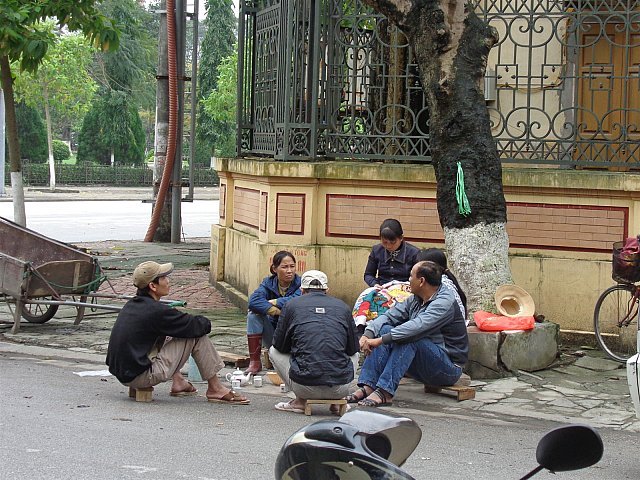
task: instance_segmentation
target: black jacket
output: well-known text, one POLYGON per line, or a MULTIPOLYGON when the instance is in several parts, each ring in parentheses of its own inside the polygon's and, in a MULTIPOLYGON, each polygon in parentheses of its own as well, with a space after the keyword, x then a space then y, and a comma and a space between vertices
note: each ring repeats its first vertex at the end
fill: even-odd
POLYGON ((179 338, 197 338, 207 334, 211 331, 211 322, 206 317, 185 313, 155 300, 147 295, 137 295, 126 303, 118 315, 111 333, 106 360, 110 372, 122 383, 128 383, 151 366, 151 361, 147 356, 158 339, 162 340, 167 336, 179 338))
POLYGON ((368 259, 367 265, 365 269, 364 278, 365 283, 371 287, 377 284, 383 285, 393 280, 404 281, 408 281, 410 274, 412 268, 416 262, 416 257, 419 252, 418 248, 403 240, 401 247, 399 248, 395 258, 380 244, 374 245, 368 259))
POLYGON ((302 385, 313 386, 326 386, 343 385, 352 381, 354 377, 353 365, 350 359, 359 349, 355 331, 355 325, 349 308, 343 301, 320 292, 312 291, 291 300, 285 305, 273 338, 273 346, 282 353, 291 353, 290 379, 302 385))

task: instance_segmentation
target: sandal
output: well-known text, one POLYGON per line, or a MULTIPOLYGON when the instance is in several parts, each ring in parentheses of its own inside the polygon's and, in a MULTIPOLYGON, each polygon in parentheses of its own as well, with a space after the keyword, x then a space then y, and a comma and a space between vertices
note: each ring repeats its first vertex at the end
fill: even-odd
POLYGON ((285 411, 295 413, 305 413, 304 408, 294 407, 296 406, 292 405, 293 400, 292 400, 288 402, 280 402, 275 405, 275 409, 281 411, 285 411))
POLYGON ((196 388, 189 382, 188 381, 188 385, 187 390, 178 391, 178 392, 174 391, 170 391, 170 396, 179 397, 195 396, 198 392, 196 388))
POLYGON ((393 404, 392 400, 387 400, 387 399, 383 390, 378 388, 372 392, 372 396, 374 393, 380 400, 380 402, 377 402, 370 398, 365 398, 359 401, 357 405, 368 407, 372 407, 389 406, 393 404))
POLYGON ((242 405, 246 405, 250 403, 250 400, 234 391, 230 390, 229 392, 221 397, 217 398, 207 397, 208 402, 216 403, 237 404, 242 405))
POLYGON ((345 400, 349 403, 357 403, 362 400, 366 398, 368 395, 366 390, 364 386, 363 387, 359 387, 357 390, 350 394, 344 397, 344 401, 345 400), (360 392, 363 395, 359 396, 360 392))

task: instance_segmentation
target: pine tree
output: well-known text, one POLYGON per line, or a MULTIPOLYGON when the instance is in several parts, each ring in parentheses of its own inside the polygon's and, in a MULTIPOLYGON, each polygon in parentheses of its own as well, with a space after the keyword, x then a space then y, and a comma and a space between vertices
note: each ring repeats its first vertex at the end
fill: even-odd
POLYGON ((44 163, 47 159, 47 141, 46 130, 43 119, 36 109, 28 106, 22 102, 16 104, 16 117, 18 128, 18 136, 22 158, 27 160, 32 163, 44 163))

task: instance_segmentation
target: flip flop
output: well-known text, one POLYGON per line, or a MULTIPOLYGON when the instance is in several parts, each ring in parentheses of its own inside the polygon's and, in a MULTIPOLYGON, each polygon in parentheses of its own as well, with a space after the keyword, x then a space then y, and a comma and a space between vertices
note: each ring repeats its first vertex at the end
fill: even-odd
POLYGON ((208 402, 244 405, 250 404, 250 400, 234 391, 230 390, 227 394, 219 398, 215 398, 207 397, 208 402))
POLYGON ((275 405, 275 409, 277 410, 290 412, 297 413, 304 413, 304 409, 303 409, 296 407, 290 403, 294 400, 287 402, 280 402, 275 405))
POLYGON ((193 396, 197 395, 198 392, 196 388, 189 382, 188 381, 189 385, 188 390, 179 391, 179 392, 170 391, 170 396, 177 397, 182 397, 193 396))
POLYGON ((392 406, 392 400, 387 400, 385 395, 382 390, 378 388, 371 393, 374 394, 380 399, 380 402, 377 402, 369 398, 365 398, 359 401, 357 405, 369 407, 392 406))

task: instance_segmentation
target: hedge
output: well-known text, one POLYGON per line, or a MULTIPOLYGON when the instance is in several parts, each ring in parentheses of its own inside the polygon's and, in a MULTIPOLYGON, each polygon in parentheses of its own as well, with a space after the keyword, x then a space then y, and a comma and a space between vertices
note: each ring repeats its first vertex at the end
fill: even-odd
MULTIPOLYGON (((94 185, 133 186, 151 186, 153 178, 152 170, 147 167, 108 166, 89 164, 76 165, 56 164, 56 184, 73 185, 94 185)), ((29 164, 23 164, 23 183, 28 186, 45 186, 49 184, 49 164, 29 164)), ((194 170, 194 186, 214 186, 219 184, 219 178, 214 169, 200 167, 194 170)), ((5 185, 10 185, 10 175, 8 165, 5 165, 5 185)), ((188 170, 184 170, 182 175, 184 180, 188 178, 188 170)))

